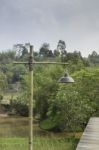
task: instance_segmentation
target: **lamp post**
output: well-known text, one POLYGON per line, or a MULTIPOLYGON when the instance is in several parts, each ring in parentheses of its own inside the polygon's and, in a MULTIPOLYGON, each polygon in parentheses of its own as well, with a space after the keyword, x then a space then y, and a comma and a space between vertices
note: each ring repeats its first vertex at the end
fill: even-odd
MULTIPOLYGON (((27 64, 29 65, 30 79, 30 92, 29 107, 29 150, 33 150, 33 70, 34 64, 53 64, 62 65, 66 65, 69 63, 54 62, 35 62, 33 59, 33 47, 34 46, 30 45, 30 52, 29 61, 27 62, 14 62, 14 64, 27 64)), ((69 76, 68 74, 66 77, 66 75, 60 79, 59 82, 60 83, 67 83, 65 82, 69 83, 67 82, 71 83, 75 81, 70 77, 69 76), (64 77, 64 81, 63 79, 64 77)))

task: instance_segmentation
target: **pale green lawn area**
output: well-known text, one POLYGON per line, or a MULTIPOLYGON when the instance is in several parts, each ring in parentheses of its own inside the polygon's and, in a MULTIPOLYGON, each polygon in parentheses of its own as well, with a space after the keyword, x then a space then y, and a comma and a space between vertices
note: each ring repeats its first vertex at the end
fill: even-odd
POLYGON ((0 150, 28 150, 28 140, 24 138, 0 138, 0 150))
MULTIPOLYGON (((5 118, 0 118, 0 150, 28 150, 28 137, 29 129, 28 122, 28 118, 22 117, 3 117, 5 118)), ((72 136, 65 133, 61 133, 57 134, 43 131, 39 129, 36 125, 34 125, 34 129, 33 144, 33 150, 76 150, 73 147, 74 144, 72 140, 71 139, 72 136)))
POLYGON ((45 137, 47 138, 43 137, 44 138, 40 137, 39 138, 37 137, 35 138, 34 139, 33 150, 73 150, 72 143, 73 142, 68 141, 64 138, 65 139, 59 138, 54 138, 56 137, 50 138, 49 138, 45 137))
MULTIPOLYGON (((35 139, 34 137, 33 144, 33 150, 73 150, 72 145, 72 143, 70 142, 65 141, 65 139, 49 138, 36 137, 35 139)), ((0 150, 28 150, 28 139, 24 138, 0 138, 0 150)))

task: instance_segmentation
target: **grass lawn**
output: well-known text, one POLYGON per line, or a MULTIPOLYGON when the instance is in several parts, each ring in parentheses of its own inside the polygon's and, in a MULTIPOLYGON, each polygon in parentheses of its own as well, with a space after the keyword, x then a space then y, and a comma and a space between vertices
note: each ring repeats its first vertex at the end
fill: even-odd
POLYGON ((36 137, 35 136, 33 146, 33 150, 73 150, 73 146, 71 141, 69 141, 65 138, 61 138, 51 137, 53 138, 49 137, 51 138, 47 137, 46 138, 44 137, 38 137, 40 138, 36 137))
POLYGON ((0 150, 28 150, 28 142, 26 138, 0 138, 0 150))
MULTIPOLYGON (((0 150, 28 150, 28 118, 6 117, 4 118, 0 118, 0 150)), ((33 150, 75 150, 75 146, 77 143, 77 142, 73 137, 72 133, 68 134, 64 132, 62 133, 54 133, 43 131, 40 129, 39 129, 37 125, 34 125, 33 127, 34 131, 33 142, 33 150)), ((76 135, 77 139, 81 136, 80 135, 76 135)))
MULTIPOLYGON (((33 150, 73 150, 73 147, 72 142, 67 140, 68 139, 63 138, 59 138, 51 137, 53 138, 45 137, 47 138, 43 137, 34 137, 33 142, 33 150)), ((28 150, 28 139, 24 138, 0 138, 0 150, 28 150)))

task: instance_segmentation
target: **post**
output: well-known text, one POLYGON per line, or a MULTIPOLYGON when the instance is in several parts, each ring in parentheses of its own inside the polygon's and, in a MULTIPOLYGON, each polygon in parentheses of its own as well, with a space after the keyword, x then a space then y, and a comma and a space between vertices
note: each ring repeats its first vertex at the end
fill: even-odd
POLYGON ((30 78, 30 92, 29 107, 29 150, 33 150, 33 46, 30 46, 30 51, 29 64, 30 78))
POLYGON ((34 66, 32 65, 37 64, 46 64, 44 65, 49 64, 53 64, 62 65, 66 65, 69 63, 54 62, 37 62, 33 61, 33 47, 31 44, 30 49, 30 54, 29 61, 27 62, 14 62, 14 64, 28 64, 29 66, 29 72, 30 76, 29 74, 30 80, 30 90, 29 105, 29 109, 28 107, 29 111, 29 150, 33 150, 33 68, 34 66))

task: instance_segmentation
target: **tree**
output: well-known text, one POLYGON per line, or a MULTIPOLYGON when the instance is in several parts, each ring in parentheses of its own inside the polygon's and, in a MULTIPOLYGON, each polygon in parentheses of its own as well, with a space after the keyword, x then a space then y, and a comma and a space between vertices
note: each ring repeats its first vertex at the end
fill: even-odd
POLYGON ((13 46, 13 48, 16 53, 16 57, 18 58, 23 57, 28 54, 28 47, 31 45, 28 43, 24 44, 26 45, 22 44, 17 44, 13 46))
POLYGON ((89 55, 88 58, 90 62, 90 63, 95 64, 93 65, 99 64, 99 56, 97 52, 95 51, 93 51, 92 54, 89 55))
POLYGON ((53 94, 55 95, 57 91, 58 87, 58 83, 57 82, 59 77, 63 70, 63 68, 59 66, 55 67, 57 66, 50 65, 52 66, 45 66, 47 67, 43 66, 44 67, 39 66, 36 68, 34 69, 37 69, 33 71, 35 72, 34 75, 34 97, 36 109, 36 113, 40 115, 40 119, 42 120, 42 119, 46 118, 46 114, 48 110, 49 104, 48 106, 48 102, 50 98, 53 94))
POLYGON ((47 57, 49 53, 49 49, 50 47, 49 43, 43 43, 43 44, 40 49, 39 52, 40 56, 47 57))
POLYGON ((49 57, 53 57, 53 53, 52 50, 49 50, 49 52, 47 56, 49 57))
POLYGON ((0 62, 5 65, 6 64, 10 63, 15 60, 15 51, 11 50, 9 50, 5 52, 1 52, 0 55, 0 62))
POLYGON ((19 79, 21 79, 23 75, 27 74, 27 70, 25 66, 22 64, 15 66, 12 67, 13 76, 12 77, 12 81, 13 83, 19 81, 21 80, 19 79))
POLYGON ((59 50, 55 49, 54 51, 54 55, 55 57, 59 57, 60 53, 59 50))
POLYGON ((28 52, 27 48, 24 47, 22 53, 22 58, 23 56, 28 54, 28 52))
POLYGON ((61 40, 60 39, 57 46, 57 50, 59 50, 62 56, 66 55, 66 46, 65 41, 61 40))
POLYGON ((90 117, 95 115, 99 116, 99 108, 98 110, 99 102, 99 96, 98 92, 99 86, 98 81, 99 83, 99 69, 82 69, 82 70, 75 72, 73 76, 76 82, 75 81, 74 85, 70 85, 70 84, 65 86, 63 85, 60 86, 60 90, 58 90, 57 94, 50 98, 48 107, 49 106, 46 113, 46 119, 42 120, 40 124, 41 128, 48 130, 55 130, 53 131, 59 130, 63 130, 63 129, 75 131, 75 130, 79 130, 84 129, 90 117))

